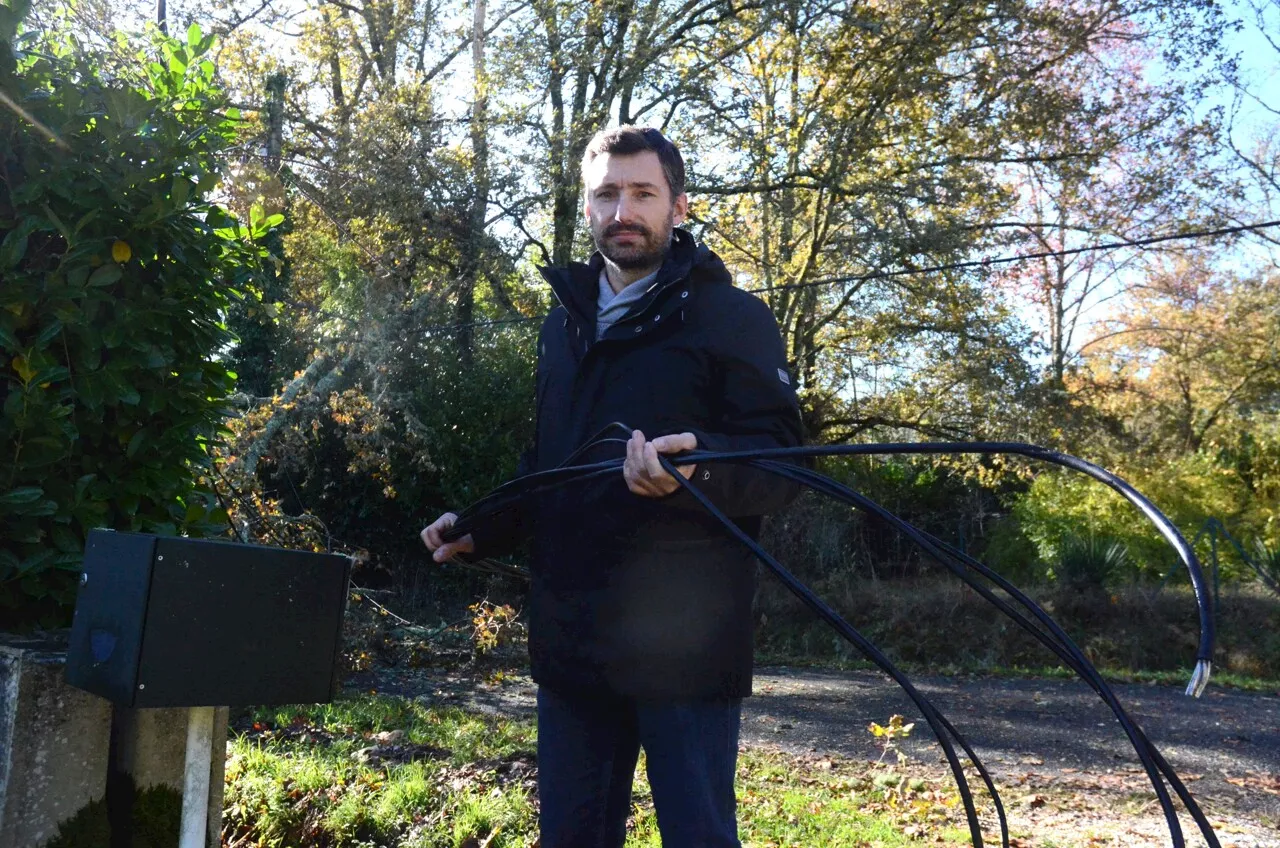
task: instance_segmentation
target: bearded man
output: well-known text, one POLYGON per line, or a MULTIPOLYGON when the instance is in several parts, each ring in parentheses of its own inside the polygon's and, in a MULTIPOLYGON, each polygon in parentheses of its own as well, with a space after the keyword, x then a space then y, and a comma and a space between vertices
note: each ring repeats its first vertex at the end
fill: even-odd
MULTIPOLYGON (((588 262, 541 270, 561 304, 546 317, 538 343, 536 444, 521 461, 521 473, 553 468, 613 421, 634 426, 620 477, 560 488, 447 544, 441 536, 457 519, 448 512, 421 532, 438 563, 459 554, 500 555, 532 537, 532 583, 527 603, 532 674, 538 685, 538 775, 542 848, 621 848, 625 840, 634 770, 642 746, 664 847, 738 846, 734 784, 742 698, 751 694, 753 640, 751 607, 757 573, 752 556, 663 469, 657 457, 695 449, 740 450, 793 446, 801 442, 800 415, 776 321, 764 302, 736 288, 721 259, 679 228, 688 211, 683 159, 658 130, 625 126, 599 133, 586 148, 582 164, 584 211, 597 251, 588 262)), ((763 515, 783 505, 795 490, 746 467, 718 464, 677 469, 750 535, 758 536, 763 515)))

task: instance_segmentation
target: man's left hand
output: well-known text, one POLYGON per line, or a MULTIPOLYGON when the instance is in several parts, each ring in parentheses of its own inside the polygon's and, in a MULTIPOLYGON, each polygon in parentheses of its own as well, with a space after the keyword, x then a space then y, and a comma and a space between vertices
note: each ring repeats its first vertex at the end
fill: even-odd
MULTIPOLYGON (((659 454, 674 454, 697 449, 697 440, 694 434, 689 432, 663 436, 648 442, 641 431, 635 430, 627 445, 627 454, 623 469, 624 477, 630 491, 638 495, 649 497, 662 497, 672 493, 681 486, 662 466, 658 458, 659 454)), ((696 465, 685 465, 676 468, 688 480, 695 471, 696 465)))

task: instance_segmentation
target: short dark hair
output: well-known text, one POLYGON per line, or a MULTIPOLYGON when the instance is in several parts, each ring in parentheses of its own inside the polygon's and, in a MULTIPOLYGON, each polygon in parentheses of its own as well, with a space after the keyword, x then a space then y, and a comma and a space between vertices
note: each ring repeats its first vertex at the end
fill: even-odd
POLYGON ((581 167, 584 180, 587 167, 594 159, 603 154, 626 155, 649 151, 655 152, 660 162, 671 194, 672 202, 686 190, 685 166, 680 152, 659 130, 652 128, 624 125, 599 132, 591 139, 584 152, 581 167))

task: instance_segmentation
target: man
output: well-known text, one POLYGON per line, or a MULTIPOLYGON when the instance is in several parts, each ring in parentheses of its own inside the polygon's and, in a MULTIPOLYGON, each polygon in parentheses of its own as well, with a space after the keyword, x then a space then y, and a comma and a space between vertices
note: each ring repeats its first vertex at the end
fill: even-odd
MULTIPOLYGON (((522 460, 521 473, 554 467, 612 421, 633 427, 621 477, 560 488, 450 544, 440 536, 457 518, 448 512, 421 533, 440 563, 461 552, 488 556, 512 549, 524 536, 533 536, 532 584, 527 603, 531 665, 538 692, 539 797, 543 848, 623 846, 638 749, 643 745, 663 844, 667 846, 738 846, 734 790, 741 698, 751 693, 754 563, 750 554, 661 467, 657 456, 695 449, 734 450, 797 445, 801 440, 800 418, 776 322, 764 302, 735 288, 721 260, 677 227, 687 214, 684 165, 677 149, 656 130, 625 126, 597 134, 585 151, 582 167, 585 215, 598 251, 588 263, 542 270, 560 302, 542 325, 538 351, 536 445, 522 460)), ((782 505, 794 490, 754 470, 722 464, 678 469, 751 535, 758 534, 762 515, 782 505)))

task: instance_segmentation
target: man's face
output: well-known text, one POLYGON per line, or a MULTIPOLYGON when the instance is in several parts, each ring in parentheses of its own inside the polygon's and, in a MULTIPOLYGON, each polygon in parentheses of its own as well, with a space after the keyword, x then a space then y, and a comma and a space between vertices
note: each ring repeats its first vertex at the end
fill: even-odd
POLYGON ((674 226, 684 221, 687 210, 687 195, 681 194, 673 200, 658 155, 651 150, 633 154, 619 155, 605 153, 595 158, 585 169, 585 214, 597 248, 605 258, 621 268, 629 270, 652 268, 660 264, 668 246, 674 226))

